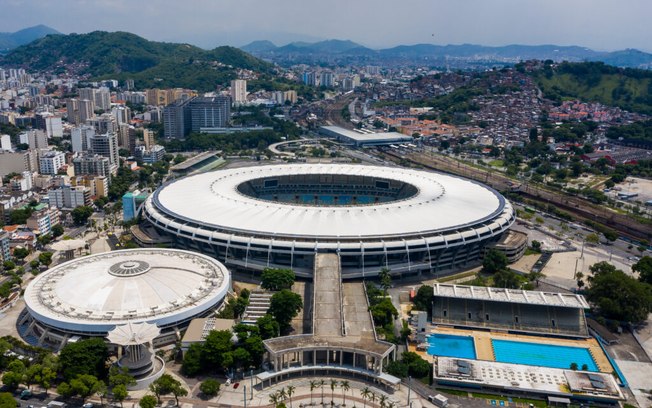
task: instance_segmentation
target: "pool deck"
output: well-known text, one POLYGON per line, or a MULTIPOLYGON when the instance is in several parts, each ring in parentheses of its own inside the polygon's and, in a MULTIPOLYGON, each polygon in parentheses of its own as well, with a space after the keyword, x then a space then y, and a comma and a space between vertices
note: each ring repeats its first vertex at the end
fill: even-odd
MULTIPOLYGON (((445 334, 461 336, 470 336, 474 338, 476 355, 478 360, 491 361, 495 361, 491 339, 547 344, 587 348, 594 360, 600 371, 604 373, 610 373, 614 371, 612 367, 596 339, 592 338, 580 340, 576 340, 560 338, 553 338, 525 335, 511 334, 499 332, 492 332, 456 329, 445 327, 436 327, 431 333, 445 334)), ((428 356, 426 351, 419 351, 414 347, 410 345, 410 351, 415 351, 430 361, 432 358, 428 356)))

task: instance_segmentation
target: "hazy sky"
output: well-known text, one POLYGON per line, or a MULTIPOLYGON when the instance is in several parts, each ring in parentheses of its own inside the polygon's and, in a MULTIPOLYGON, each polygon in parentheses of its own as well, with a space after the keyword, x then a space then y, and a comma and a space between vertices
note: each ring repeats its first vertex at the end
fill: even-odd
POLYGON ((36 24, 45 24, 65 33, 99 30, 132 32, 152 40, 187 42, 207 48, 226 44, 239 46, 258 39, 268 39, 281 45, 294 40, 349 39, 374 48, 420 43, 451 44, 471 43, 484 45, 535 44, 582 45, 598 50, 634 48, 652 52, 652 0, 317 0, 11 0, 0 0, 0 31, 13 31, 36 24))

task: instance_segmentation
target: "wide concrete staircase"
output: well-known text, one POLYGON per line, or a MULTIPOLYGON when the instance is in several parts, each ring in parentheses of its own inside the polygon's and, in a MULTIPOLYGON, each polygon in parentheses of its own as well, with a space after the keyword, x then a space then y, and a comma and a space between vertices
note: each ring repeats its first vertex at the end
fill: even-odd
POLYGON ((266 314, 271 304, 271 298, 274 292, 252 291, 250 294, 249 305, 247 306, 243 315, 242 323, 254 325, 258 319, 266 314))

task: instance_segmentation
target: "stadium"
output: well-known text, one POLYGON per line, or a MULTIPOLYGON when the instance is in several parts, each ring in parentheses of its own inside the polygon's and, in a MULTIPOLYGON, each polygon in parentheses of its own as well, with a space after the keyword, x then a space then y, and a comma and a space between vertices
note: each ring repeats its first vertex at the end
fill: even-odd
POLYGON ((249 167, 211 172, 176 180, 159 188, 144 204, 143 218, 162 235, 171 238, 177 247, 198 251, 213 256, 229 266, 251 270, 259 270, 269 267, 292 268, 298 276, 312 277, 315 253, 339 253, 343 279, 377 275, 384 268, 390 269, 392 274, 407 274, 453 270, 478 261, 485 246, 498 242, 514 221, 515 215, 511 204, 499 193, 488 187, 472 181, 449 175, 401 168, 334 164, 289 164, 285 165, 249 167))
POLYGON ((230 287, 230 273, 220 262, 208 256, 187 251, 164 249, 135 249, 96 254, 72 260, 56 266, 35 278, 26 289, 24 298, 26 306, 18 320, 18 332, 30 344, 59 349, 68 342, 87 337, 104 337, 117 326, 142 323, 155 324, 162 332, 153 342, 154 347, 175 342, 180 329, 186 326, 192 318, 206 315, 219 306, 230 287))

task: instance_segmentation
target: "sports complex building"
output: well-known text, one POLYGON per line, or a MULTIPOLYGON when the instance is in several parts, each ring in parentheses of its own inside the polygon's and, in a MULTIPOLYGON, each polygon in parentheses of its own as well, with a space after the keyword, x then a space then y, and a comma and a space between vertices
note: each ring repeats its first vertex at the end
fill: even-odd
POLYGON ((433 288, 432 309, 432 321, 434 328, 425 338, 425 343, 418 348, 426 351, 434 363, 433 380, 439 387, 462 389, 472 392, 486 392, 530 398, 547 399, 550 405, 589 404, 612 406, 624 398, 620 387, 628 385, 619 369, 602 344, 597 339, 590 337, 584 312, 589 306, 583 296, 576 294, 482 287, 436 283, 433 288))
POLYGON ((31 281, 24 294, 26 307, 19 317, 17 324, 18 331, 28 343, 58 350, 67 343, 88 337, 106 337, 107 333, 119 326, 147 323, 156 325, 161 332, 151 344, 156 347, 180 340, 179 333, 193 318, 208 315, 220 305, 231 285, 229 271, 218 261, 205 255, 181 250, 159 249, 135 249, 108 252, 83 257, 60 264, 39 275, 31 281))
POLYGON ((336 253, 340 256, 343 279, 377 275, 382 268, 389 268, 393 275, 453 270, 479 261, 486 246, 498 243, 515 220, 515 213, 510 203, 497 191, 475 182, 450 175, 401 168, 334 164, 290 164, 284 165, 249 167, 217 171, 183 178, 163 186, 148 198, 143 207, 143 218, 161 234, 173 240, 175 246, 208 254, 230 266, 258 270, 268 267, 292 268, 298 276, 313 277, 315 253, 336 253))

